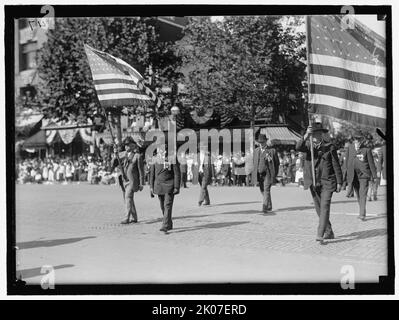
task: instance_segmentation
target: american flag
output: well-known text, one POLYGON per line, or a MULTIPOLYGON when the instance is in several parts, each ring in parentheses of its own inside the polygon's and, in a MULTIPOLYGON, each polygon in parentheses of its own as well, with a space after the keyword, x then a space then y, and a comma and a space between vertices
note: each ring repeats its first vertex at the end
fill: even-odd
POLYGON ((354 25, 341 23, 343 16, 329 15, 321 16, 307 16, 308 55, 309 67, 309 102, 310 112, 329 116, 363 125, 385 128, 386 118, 386 78, 385 55, 385 39, 355 19, 354 25))
POLYGON ((144 79, 139 72, 124 61, 111 55, 93 48, 85 44, 85 50, 91 70, 94 83, 97 93, 98 99, 103 107, 122 106, 146 106, 154 103, 159 107, 161 102, 151 90, 143 84, 144 79))

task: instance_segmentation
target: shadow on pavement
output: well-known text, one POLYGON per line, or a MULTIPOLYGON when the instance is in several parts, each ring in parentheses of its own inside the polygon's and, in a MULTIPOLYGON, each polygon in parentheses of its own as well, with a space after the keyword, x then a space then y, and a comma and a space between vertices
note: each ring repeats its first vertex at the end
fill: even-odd
MULTIPOLYGON (((315 209, 314 205, 309 205, 311 206, 301 206, 291 207, 281 208, 274 210, 275 212, 282 211, 297 211, 306 210, 315 209)), ((331 203, 332 205, 336 204, 347 203, 352 203, 359 202, 356 200, 348 200, 346 201, 332 201, 331 203)))
POLYGON ((381 219, 385 219, 387 218, 387 214, 378 214, 377 216, 371 217, 366 217, 366 221, 381 219))
POLYGON ((220 206, 236 205, 240 205, 256 203, 261 203, 261 201, 248 201, 246 202, 238 202, 222 203, 213 205, 213 207, 220 206))
POLYGON ((329 240, 328 243, 337 243, 351 241, 365 239, 380 236, 386 235, 388 231, 384 228, 380 228, 378 229, 367 230, 355 232, 345 235, 340 236, 333 240, 329 240))
MULTIPOLYGON (((17 277, 18 279, 21 275, 21 279, 25 279, 34 277, 42 275, 43 276, 48 272, 41 272, 42 268, 43 267, 37 267, 39 268, 35 268, 27 269, 17 270, 17 277)), ((76 266, 72 264, 64 264, 62 265, 54 266, 53 268, 54 270, 66 268, 70 268, 76 266)))
POLYGON ((269 215, 274 215, 276 214, 272 211, 267 213, 264 213, 260 210, 247 210, 243 211, 242 210, 238 211, 228 211, 220 213, 217 213, 221 215, 234 214, 244 214, 242 215, 248 214, 252 214, 269 215))
MULTIPOLYGON (((182 216, 172 217, 173 220, 183 219, 192 218, 198 218, 207 217, 211 215, 188 215, 186 216, 182 216)), ((157 218, 157 219, 145 222, 142 223, 146 224, 149 224, 158 223, 163 221, 163 218, 157 218)))
POLYGON ((64 239, 44 240, 31 241, 27 242, 23 242, 17 243, 17 245, 20 250, 23 249, 27 249, 43 247, 50 247, 68 244, 88 239, 97 238, 93 236, 89 236, 87 237, 68 238, 64 239))
POLYGON ((248 221, 239 221, 241 222, 235 221, 231 221, 233 222, 228 222, 212 223, 201 225, 193 227, 176 228, 172 229, 177 231, 173 231, 173 233, 177 233, 190 231, 194 231, 204 229, 213 229, 222 228, 239 225, 246 224, 250 222, 248 221))

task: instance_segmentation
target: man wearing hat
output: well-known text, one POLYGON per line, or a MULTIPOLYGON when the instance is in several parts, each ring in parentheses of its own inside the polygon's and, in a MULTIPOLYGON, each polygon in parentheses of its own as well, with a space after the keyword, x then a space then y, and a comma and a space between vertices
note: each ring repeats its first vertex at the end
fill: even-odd
POLYGON ((210 205, 210 199, 209 194, 208 187, 212 182, 212 181, 215 176, 215 171, 210 152, 208 151, 208 147, 207 143, 202 142, 199 144, 198 165, 198 181, 201 188, 200 191, 200 195, 198 203, 199 206, 204 205, 210 205))
POLYGON ((121 222, 122 224, 137 223, 138 219, 137 217, 137 213, 134 201, 134 193, 138 191, 142 191, 144 183, 144 165, 142 156, 139 152, 139 147, 134 141, 132 137, 128 136, 124 142, 125 148, 125 152, 124 157, 120 158, 121 164, 122 174, 124 185, 125 192, 124 196, 125 200, 125 219, 121 222))
POLYGON ((297 142, 296 150, 305 153, 304 174, 304 189, 310 189, 315 207, 317 213, 319 217, 319 223, 317 231, 317 236, 316 240, 323 244, 324 239, 334 239, 334 233, 329 219, 330 213, 330 208, 332 196, 334 192, 340 192, 342 184, 342 173, 336 149, 334 145, 323 135, 329 131, 322 127, 322 123, 316 122, 313 125, 309 126, 303 138, 297 142), (313 184, 310 141, 307 141, 310 136, 312 136, 313 142, 314 163, 315 173, 314 171, 316 185, 313 184))
POLYGON ((254 163, 253 174, 252 176, 255 186, 258 181, 259 185, 263 198, 262 212, 266 213, 272 210, 271 187, 275 182, 279 166, 279 160, 275 149, 267 147, 267 137, 263 134, 259 134, 257 141, 259 145, 259 147, 255 149, 253 159, 254 163))
POLYGON ((353 143, 349 145, 346 154, 346 162, 347 178, 348 184, 352 184, 358 200, 359 206, 359 219, 364 221, 366 216, 366 208, 367 194, 370 181, 374 182, 377 177, 377 174, 373 156, 370 148, 366 146, 366 138, 360 134, 356 134, 353 139, 353 143))
POLYGON ((163 215, 163 222, 160 231, 167 232, 173 228, 172 213, 173 204, 175 195, 179 193, 181 181, 180 169, 176 159, 174 159, 176 161, 171 161, 172 159, 168 159, 166 151, 159 149, 157 155, 157 157, 153 159, 153 162, 150 167, 150 185, 151 195, 156 194, 159 198, 161 210, 163 215))

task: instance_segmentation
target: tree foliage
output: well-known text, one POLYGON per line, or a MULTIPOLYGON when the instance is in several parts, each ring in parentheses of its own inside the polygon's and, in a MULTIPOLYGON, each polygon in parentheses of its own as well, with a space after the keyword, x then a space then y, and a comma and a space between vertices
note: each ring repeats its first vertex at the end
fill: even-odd
POLYGON ((283 28, 280 17, 270 16, 233 16, 226 17, 221 21, 213 21, 208 17, 197 17, 192 19, 186 28, 184 38, 180 41, 181 49, 179 53, 182 57, 184 66, 187 70, 186 85, 188 89, 188 95, 194 105, 203 108, 212 107, 227 112, 244 120, 251 120, 253 107, 257 118, 265 118, 273 122, 279 115, 288 112, 289 97, 294 100, 302 98, 303 87, 302 82, 305 76, 305 66, 303 62, 304 50, 298 50, 298 43, 304 40, 304 36, 287 28, 283 28))
POLYGON ((135 67, 144 77, 148 76, 150 71, 148 67, 152 65, 153 81, 153 88, 169 85, 176 82, 180 75, 175 71, 179 63, 179 59, 174 54, 172 44, 158 41, 158 33, 156 19, 148 17, 112 18, 97 17, 95 18, 56 18, 55 29, 48 32, 48 40, 43 46, 38 55, 38 68, 40 80, 38 96, 43 106, 44 113, 50 117, 65 118, 84 121, 88 117, 92 117, 98 110, 98 104, 89 66, 84 50, 84 43, 120 58, 135 67))

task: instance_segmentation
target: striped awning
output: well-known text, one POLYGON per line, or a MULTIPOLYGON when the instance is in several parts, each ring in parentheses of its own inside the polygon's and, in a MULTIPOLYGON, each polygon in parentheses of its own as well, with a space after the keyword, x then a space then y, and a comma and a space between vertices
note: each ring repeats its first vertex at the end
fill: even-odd
POLYGON ((273 145, 295 145, 300 138, 300 135, 295 132, 291 129, 287 127, 283 126, 279 126, 277 127, 265 127, 260 129, 260 134, 265 134, 268 140, 270 140, 273 145))
POLYGON ((22 147, 25 149, 39 149, 46 148, 46 135, 44 130, 39 130, 39 131, 29 138, 23 142, 22 147))

